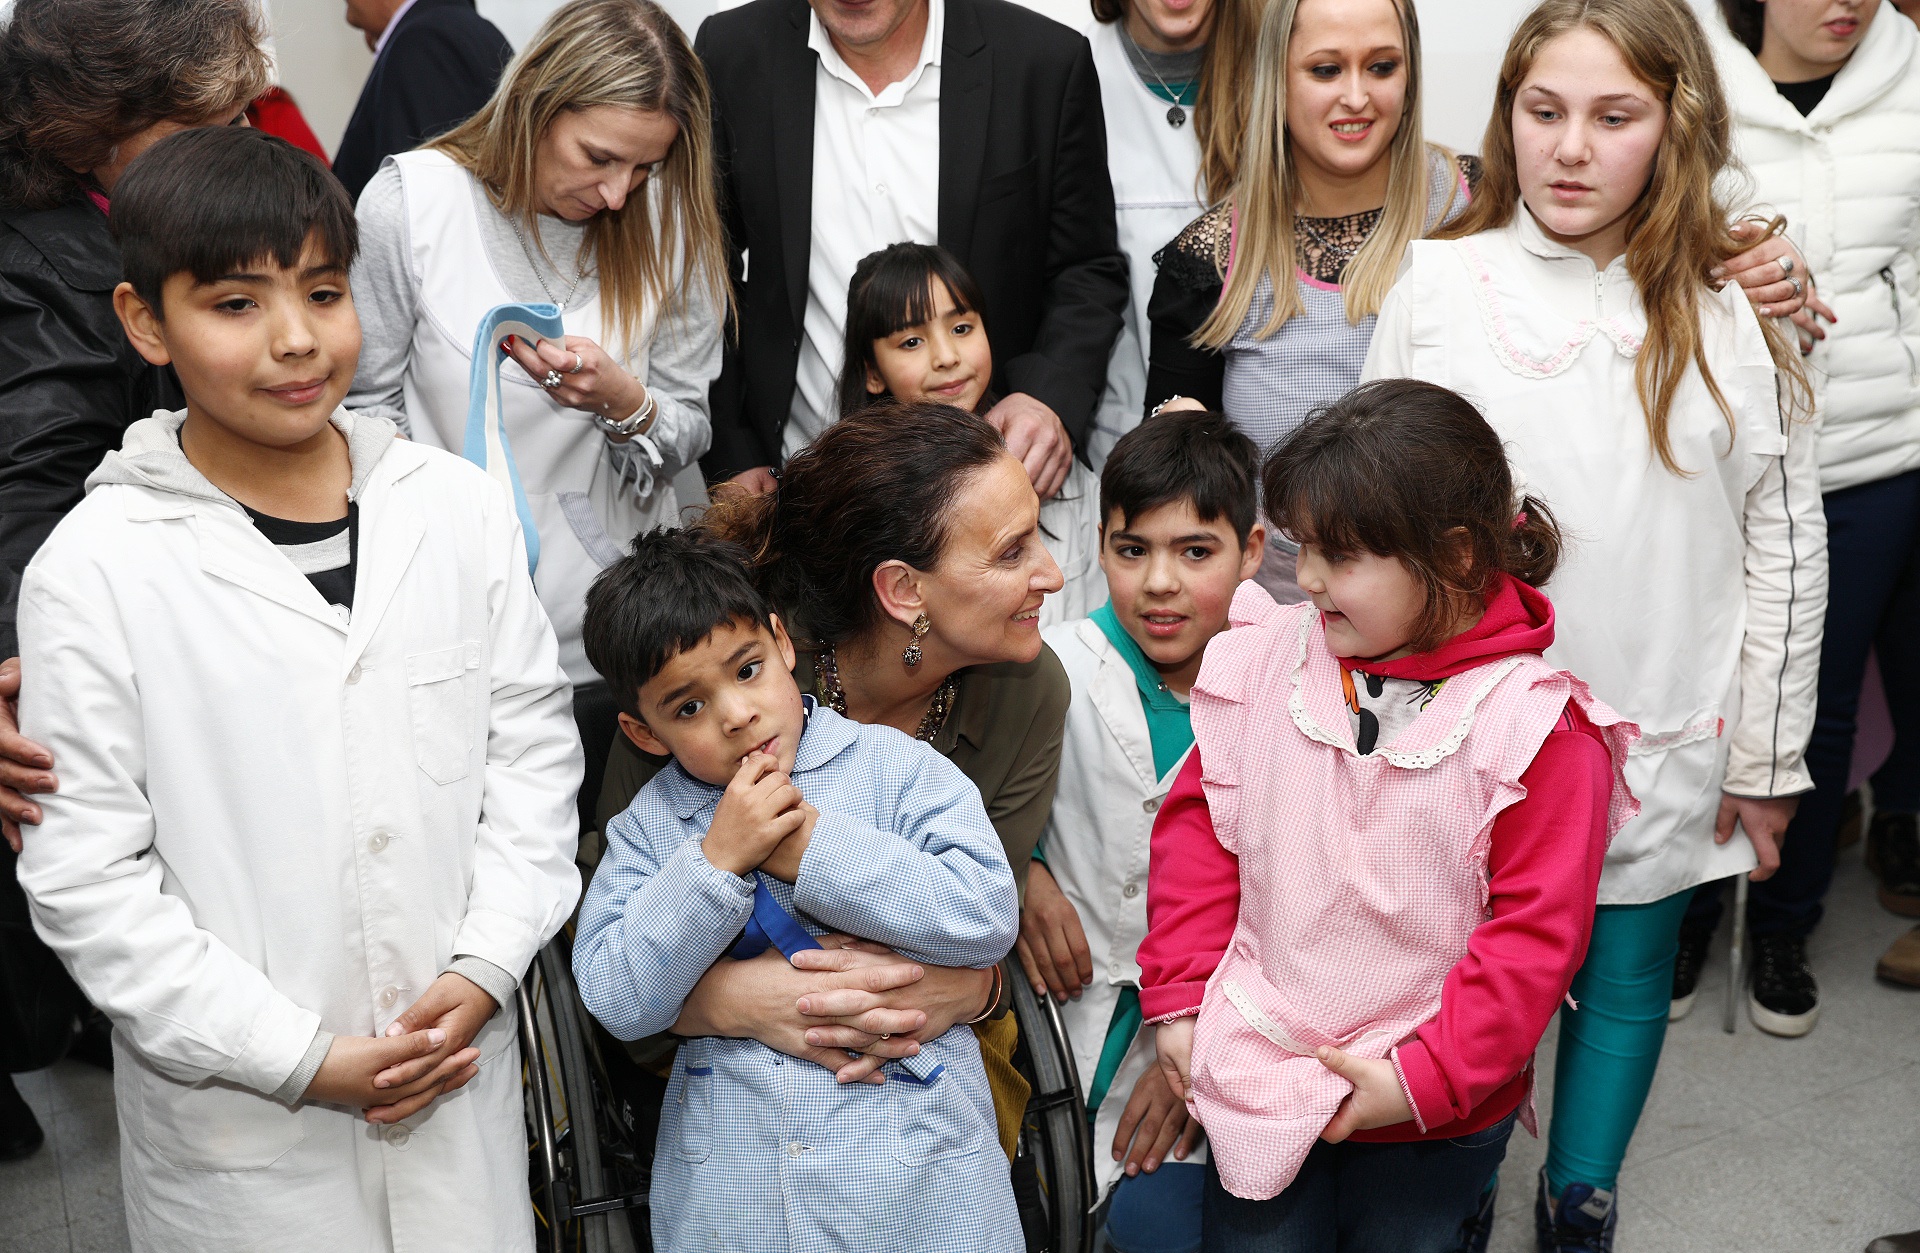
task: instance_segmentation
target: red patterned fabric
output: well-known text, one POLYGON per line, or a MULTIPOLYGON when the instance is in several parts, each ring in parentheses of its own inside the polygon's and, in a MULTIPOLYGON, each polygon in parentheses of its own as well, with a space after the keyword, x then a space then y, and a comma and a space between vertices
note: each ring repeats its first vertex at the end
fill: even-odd
POLYGON ((291 95, 278 86, 270 88, 250 104, 246 112, 247 121, 252 127, 286 140, 312 154, 325 163, 329 158, 323 146, 307 122, 291 95))

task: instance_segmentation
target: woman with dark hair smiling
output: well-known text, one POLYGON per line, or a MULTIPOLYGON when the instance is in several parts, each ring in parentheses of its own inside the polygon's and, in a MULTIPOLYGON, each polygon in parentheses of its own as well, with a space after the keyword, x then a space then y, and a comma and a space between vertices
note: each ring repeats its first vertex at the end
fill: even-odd
MULTIPOLYGON (((15 820, 38 821, 39 809, 12 790, 51 791, 50 757, 12 734, 11 697, 18 689, 15 611, 23 568, 62 517, 81 500, 84 481, 135 420, 181 403, 170 369, 150 366, 130 347, 113 312, 111 293, 121 277, 120 254, 108 232, 106 211, 117 180, 135 157, 176 130, 234 122, 271 81, 255 13, 246 0, 18 0, 0 31, 0 659, 0 694, 8 759, 0 768, 0 814, 12 837, 15 820)), ((9 849, 0 853, 0 1160, 26 1156, 42 1143, 42 1131, 5 1073, 45 1067, 67 1050, 73 1015, 86 1004, 31 929, 9 849)), ((90 1058, 107 1059, 104 1021, 96 1019, 86 1039, 90 1058)))
MULTIPOLYGON (((796 673, 803 691, 855 721, 888 725, 932 744, 977 786, 1021 887, 1055 791, 1069 690, 1065 672, 1039 636, 1042 600, 1061 587, 1061 573, 1039 538, 1039 498, 998 432, 978 416, 945 406, 886 403, 845 416, 787 464, 775 493, 731 496, 711 509, 701 525, 751 552, 758 578, 801 650, 796 673)), ((1004 997, 995 971, 917 966, 872 945, 797 954, 792 965, 776 950, 753 960, 717 962, 694 988, 673 1034, 752 1037, 777 1051, 861 1077, 1004 997), (852 1063, 840 1049, 866 1054, 852 1063)), ((994 1092, 1002 1145, 1010 1151, 1027 1087, 1010 1062, 1015 1036, 1012 1016, 1002 1013, 977 1027, 994 1092)), ((598 813, 602 824, 625 807, 659 765, 620 740, 609 761, 598 813)))

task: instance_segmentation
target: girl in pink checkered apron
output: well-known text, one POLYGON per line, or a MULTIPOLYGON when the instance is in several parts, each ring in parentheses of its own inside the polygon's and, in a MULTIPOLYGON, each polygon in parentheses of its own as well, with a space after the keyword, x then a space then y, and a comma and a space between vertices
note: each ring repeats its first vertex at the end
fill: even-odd
POLYGON ((1482 1205, 1516 1119, 1533 1129, 1533 1052, 1585 956, 1607 842, 1637 808, 1621 773, 1635 729, 1540 655, 1553 639, 1553 607, 1538 590, 1559 557, 1560 535, 1544 503, 1517 495, 1501 441, 1470 402, 1433 384, 1396 379, 1362 386, 1311 419, 1266 462, 1261 486, 1269 516, 1301 546, 1299 575, 1311 603, 1281 606, 1250 582, 1235 597, 1231 629, 1210 644, 1192 699, 1196 745, 1154 827, 1141 999, 1171 1081, 1206 1127, 1213 1150, 1203 1214, 1207 1250, 1440 1253, 1464 1246, 1491 1216, 1482 1205))

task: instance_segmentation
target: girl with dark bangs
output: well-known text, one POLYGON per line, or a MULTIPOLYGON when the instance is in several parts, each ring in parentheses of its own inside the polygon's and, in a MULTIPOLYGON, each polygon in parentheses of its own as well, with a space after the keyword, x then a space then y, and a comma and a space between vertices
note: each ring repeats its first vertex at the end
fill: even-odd
POLYGON ((1311 602, 1280 605, 1255 582, 1240 585, 1227 631, 1210 641, 1191 699, 1195 747, 1162 805, 1153 831, 1140 1002, 1168 1080, 1206 1127, 1212 1151, 1203 1203, 1203 1247, 1439 1253, 1462 1248, 1492 1217, 1484 1205, 1516 1121, 1532 1127, 1532 1056, 1586 954, 1606 845, 1637 808, 1621 773, 1636 730, 1541 654, 1554 640, 1554 609, 1539 590, 1559 559, 1560 532, 1541 501, 1517 494, 1500 438, 1467 400, 1431 383, 1394 381, 1365 385, 1310 418, 1265 463, 1261 486, 1267 514, 1299 545, 1298 583, 1311 602))
MULTIPOLYGON (((889 399, 944 405, 984 416, 999 399, 992 386, 993 359, 982 312, 984 302, 977 284, 958 260, 938 245, 897 243, 863 258, 856 268, 848 293, 844 361, 838 392, 841 418, 889 399)), ((1107 598, 1105 579, 1098 564, 1098 480, 1087 464, 1075 457, 1060 493, 1040 505, 1041 535, 1066 580, 1063 590, 1046 599, 1041 615, 1041 627, 1086 616, 1107 598)))

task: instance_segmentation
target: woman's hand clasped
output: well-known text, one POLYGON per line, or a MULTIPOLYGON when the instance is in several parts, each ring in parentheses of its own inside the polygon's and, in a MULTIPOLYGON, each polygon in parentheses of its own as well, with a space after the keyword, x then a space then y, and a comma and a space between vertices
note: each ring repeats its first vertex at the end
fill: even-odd
POLYGON ((515 336, 503 343, 503 350, 559 404, 612 420, 622 420, 638 413, 647 400, 647 392, 643 384, 616 362, 595 341, 578 335, 532 342, 515 336))
POLYGON ((885 1081, 879 1070, 889 1060, 917 1055, 920 1044, 977 1015, 992 985, 992 971, 922 966, 870 942, 832 935, 819 937, 824 948, 796 953, 792 964, 773 949, 751 960, 716 963, 695 986, 672 1030, 676 1035, 751 1038, 783 1054, 833 1070, 841 1083, 885 1081))

